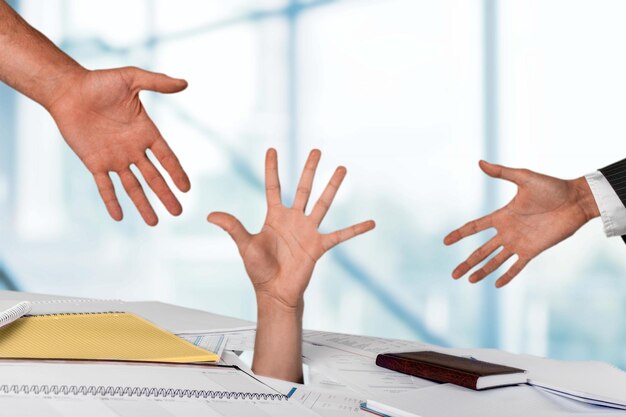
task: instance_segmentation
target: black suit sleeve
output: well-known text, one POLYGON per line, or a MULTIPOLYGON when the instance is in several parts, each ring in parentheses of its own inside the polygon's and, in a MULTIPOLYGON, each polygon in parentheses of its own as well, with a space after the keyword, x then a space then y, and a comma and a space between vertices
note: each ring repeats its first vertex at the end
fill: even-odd
MULTIPOLYGON (((599 170, 607 180, 618 196, 626 208, 626 158, 620 161, 612 164, 599 170)), ((622 239, 626 242, 626 235, 622 235, 622 239)))

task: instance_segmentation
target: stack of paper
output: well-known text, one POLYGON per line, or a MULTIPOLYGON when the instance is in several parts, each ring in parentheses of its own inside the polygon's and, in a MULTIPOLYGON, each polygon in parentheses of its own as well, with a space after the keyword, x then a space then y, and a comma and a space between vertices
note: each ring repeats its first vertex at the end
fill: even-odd
MULTIPOLYGON (((328 366, 327 371, 336 379, 353 387, 358 387, 363 394, 368 395, 368 399, 379 399, 383 402, 409 410, 416 410, 415 398, 422 398, 411 394, 420 388, 428 388, 428 392, 447 392, 450 388, 429 388, 428 381, 396 373, 397 378, 387 377, 382 374, 377 377, 372 369, 368 369, 368 360, 373 362, 378 354, 393 351, 408 351, 433 350, 460 356, 472 357, 480 360, 526 369, 531 390, 541 389, 547 392, 585 403, 626 410, 626 373, 610 365, 596 362, 576 362, 552 360, 528 355, 517 355, 491 349, 448 349, 410 341, 392 340, 386 344, 385 339, 317 331, 307 331, 304 335, 305 344, 304 353, 309 363, 315 363, 315 367, 328 366), (400 382, 402 377, 411 378, 411 383, 400 382), (364 361, 358 358, 369 359, 364 361)), ((516 388, 515 392, 525 392, 528 390, 516 388)), ((482 394, 475 394, 475 398, 480 398, 482 394)), ((583 410, 589 411, 585 406, 581 404, 583 410)), ((580 412, 580 408, 572 407, 580 412)))
POLYGON ((529 384, 543 389, 551 393, 584 402, 613 408, 626 409, 626 373, 606 363, 594 362, 559 361, 528 355, 518 355, 496 350, 484 349, 465 350, 465 352, 478 359, 513 366, 519 366, 527 370, 529 384))

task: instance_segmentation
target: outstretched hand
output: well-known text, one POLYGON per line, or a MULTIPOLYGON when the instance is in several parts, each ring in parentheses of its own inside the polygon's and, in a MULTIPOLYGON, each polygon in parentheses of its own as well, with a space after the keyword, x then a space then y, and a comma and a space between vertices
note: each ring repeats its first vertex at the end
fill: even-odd
POLYGON ((346 168, 338 168, 309 215, 306 214, 306 207, 310 196, 314 178, 321 154, 319 150, 314 150, 310 153, 300 180, 292 208, 284 206, 281 200, 281 189, 278 175, 277 156, 275 149, 269 149, 266 156, 265 177, 267 204, 267 213, 263 227, 259 233, 251 235, 233 215, 217 212, 208 215, 208 221, 226 230, 235 242, 242 257, 246 271, 254 287, 257 301, 257 328, 252 369, 256 374, 296 382, 302 382, 302 320, 304 308, 304 293, 309 283, 317 260, 326 252, 336 245, 373 229, 375 225, 373 221, 366 221, 329 234, 322 234, 318 230, 346 174, 346 168))
POLYGON ((366 221, 329 234, 322 234, 318 230, 346 174, 346 169, 342 167, 337 168, 329 183, 309 215, 304 214, 309 199, 315 174, 321 155, 320 150, 313 150, 310 154, 303 171, 292 208, 282 205, 277 163, 277 152, 273 149, 269 149, 266 156, 265 179, 266 183, 267 213, 261 233, 251 235, 233 215, 217 212, 211 213, 207 220, 227 231, 234 240, 243 259, 246 270, 258 295, 266 295, 277 301, 286 308, 295 309, 301 306, 304 292, 310 280, 316 261, 326 252, 336 245, 373 229, 376 224, 372 221, 366 221))
POLYGON ((507 205, 484 217, 472 221, 447 235, 444 240, 445 245, 451 245, 466 237, 490 228, 496 228, 497 234, 475 251, 453 271, 452 277, 458 279, 500 248, 503 248, 484 265, 470 275, 469 281, 473 283, 478 282, 494 271, 510 258, 517 254, 518 259, 496 282, 496 287, 501 287, 509 283, 531 260, 542 252, 569 237, 592 218, 599 216, 598 208, 585 178, 580 178, 573 180, 564 180, 544 175, 525 169, 515 169, 480 161, 480 167, 487 175, 512 182, 518 186, 518 194, 507 205))
POLYGON ((183 208, 158 170, 145 153, 150 150, 165 169, 177 187, 184 192, 190 190, 190 181, 178 160, 146 112, 139 98, 139 91, 148 90, 163 93, 174 93, 184 90, 187 86, 186 81, 132 67, 116 69, 93 71, 82 70, 73 75, 59 96, 47 106, 67 143, 83 162, 93 175, 101 196, 111 217, 119 222, 123 216, 109 173, 114 172, 118 174, 125 190, 147 224, 152 226, 157 225, 158 219, 131 167, 135 165, 148 184, 171 214, 180 215, 183 208))

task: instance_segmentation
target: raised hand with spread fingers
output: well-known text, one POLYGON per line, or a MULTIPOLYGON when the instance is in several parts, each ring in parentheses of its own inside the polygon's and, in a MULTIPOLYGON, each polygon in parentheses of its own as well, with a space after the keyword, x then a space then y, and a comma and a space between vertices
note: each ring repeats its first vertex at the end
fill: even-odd
POLYGON ((292 208, 282 205, 276 150, 270 149, 266 156, 265 176, 267 204, 267 213, 264 225, 258 234, 251 234, 233 215, 217 212, 208 215, 208 221, 226 230, 235 242, 242 257, 245 268, 255 290, 258 309, 258 320, 253 369, 257 374, 299 382, 302 378, 301 356, 303 301, 304 293, 310 281, 316 262, 327 251, 339 244, 373 229, 375 225, 373 221, 367 221, 325 235, 318 230, 346 174, 345 167, 338 167, 309 216, 306 212, 315 174, 321 155, 320 151, 314 150, 310 153, 300 180, 292 208))
POLYGON ((476 250, 452 272, 453 278, 458 279, 499 249, 502 248, 494 257, 470 275, 469 281, 473 283, 478 282, 494 271, 510 258, 517 255, 518 259, 496 282, 496 287, 501 287, 509 283, 531 260, 544 251, 569 237, 592 218, 599 216, 599 212, 589 185, 584 177, 571 180, 564 180, 544 175, 525 169, 515 169, 480 161, 480 168, 489 176, 509 181, 517 185, 518 191, 515 197, 505 206, 488 215, 470 222, 447 235, 444 240, 445 245, 451 245, 466 237, 494 227, 498 233, 476 250))

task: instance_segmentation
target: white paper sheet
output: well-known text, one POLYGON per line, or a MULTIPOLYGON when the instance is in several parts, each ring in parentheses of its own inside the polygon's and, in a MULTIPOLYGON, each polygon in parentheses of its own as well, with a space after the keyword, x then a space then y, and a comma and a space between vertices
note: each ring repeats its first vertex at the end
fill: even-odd
POLYGON ((197 346, 214 353, 219 356, 222 357, 227 341, 228 340, 226 336, 219 334, 215 335, 201 335, 179 336, 183 339, 197 346))
POLYGON ((595 362, 560 361, 529 355, 518 355, 491 349, 466 349, 465 352, 477 359, 525 369, 530 383, 552 390, 556 395, 560 392, 566 394, 571 398, 577 397, 582 401, 614 403, 626 406, 626 373, 606 363, 595 362))
MULTIPOLYGON (((226 350, 221 357, 220 364, 235 366, 242 370, 250 375, 254 375, 249 365, 240 358, 236 353, 226 350)), ((277 389, 272 385, 267 384, 270 386, 275 389, 277 389)), ((288 393, 284 393, 285 395, 288 393)))
POLYGON ((280 392, 286 395, 290 395, 290 400, 295 401, 307 408, 324 417, 352 417, 365 414, 360 409, 360 404, 365 400, 359 397, 357 393, 349 390, 329 390, 321 388, 317 386, 305 385, 264 377, 259 377, 260 380, 280 392))
POLYGON ((326 346, 369 357, 375 359, 377 355, 381 353, 426 350, 445 351, 447 349, 417 341, 412 341, 363 336, 319 331, 309 330, 305 330, 303 336, 303 340, 309 343, 326 346))
POLYGON ((254 351, 254 346, 256 334, 256 330, 247 330, 243 331, 228 332, 226 334, 228 338, 227 349, 234 351, 254 351))
POLYGON ((441 384, 424 389, 390 395, 383 399, 378 401, 423 417, 559 417, 584 416, 595 417, 626 416, 626 411, 595 406, 576 401, 570 400, 545 393, 529 385, 523 385, 480 391, 476 391, 450 384, 441 384))
POLYGON ((368 399, 383 399, 385 395, 417 390, 436 385, 436 383, 382 368, 377 366, 372 358, 332 348, 303 343, 303 356, 305 363, 319 372, 323 372, 338 381, 344 384, 368 399))
POLYGON ((184 365, 131 364, 11 361, 0 361, 0 410, 10 410, 10 416, 54 416, 61 415, 70 417, 87 415, 91 417, 104 416, 130 417, 139 416, 189 416, 190 411, 203 416, 272 416, 287 417, 316 415, 294 401, 279 399, 281 394, 246 374, 233 368, 224 367, 184 365), (160 397, 141 395, 84 395, 41 393, 35 391, 47 389, 63 391, 62 386, 73 387, 93 387, 101 392, 111 387, 120 392, 116 387, 149 389, 163 389, 196 390, 203 393, 250 393, 272 395, 277 399, 238 399, 217 395, 213 398, 197 398, 193 395, 186 396, 168 395, 160 397), (29 392, 12 392, 14 387, 29 386, 29 392))
POLYGON ((230 351, 244 352, 253 351, 254 349, 254 343, 256 332, 255 330, 245 330, 241 331, 229 331, 225 332, 221 331, 216 332, 194 333, 179 333, 178 336, 190 341, 199 338, 203 338, 207 340, 217 340, 217 338, 223 338, 226 342, 224 348, 230 351))
POLYGON ((251 330, 256 328, 256 324, 249 321, 207 312, 173 305, 165 303, 149 301, 141 302, 124 302, 124 311, 136 314, 173 333, 177 334, 184 333, 188 334, 193 333, 201 334, 211 332, 215 333, 239 330, 251 330))
POLYGON ((318 414, 325 417, 346 417, 363 415, 360 409, 360 405, 363 401, 350 392, 326 391, 310 387, 299 386, 291 395, 290 400, 295 401, 318 414))

